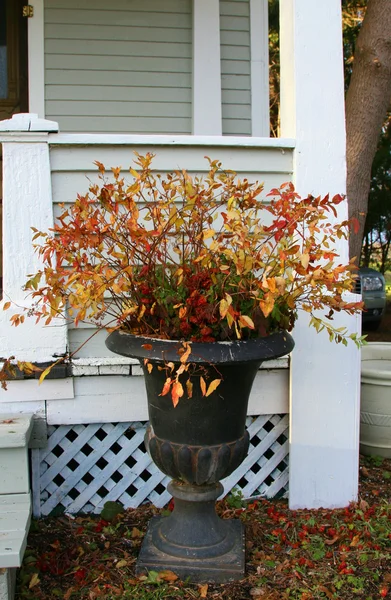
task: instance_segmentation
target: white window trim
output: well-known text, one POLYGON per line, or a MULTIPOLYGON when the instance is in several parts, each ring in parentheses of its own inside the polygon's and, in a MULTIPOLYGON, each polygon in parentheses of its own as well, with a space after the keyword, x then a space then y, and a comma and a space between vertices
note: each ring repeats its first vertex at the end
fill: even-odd
POLYGON ((269 47, 268 43, 269 33, 268 0, 250 0, 250 39, 251 61, 251 114, 252 136, 261 137, 269 137, 270 133, 269 85, 269 47))
POLYGON ((44 56, 44 0, 34 0, 33 4, 34 12, 34 16, 28 19, 28 78, 29 112, 37 114, 41 118, 45 118, 45 79, 44 56))

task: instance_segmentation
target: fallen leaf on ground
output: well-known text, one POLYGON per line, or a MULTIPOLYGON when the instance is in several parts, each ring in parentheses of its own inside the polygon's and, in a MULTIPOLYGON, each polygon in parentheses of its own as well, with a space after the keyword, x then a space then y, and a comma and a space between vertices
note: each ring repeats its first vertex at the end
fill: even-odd
POLYGON ((200 598, 206 598, 207 596, 208 588, 208 584, 204 584, 199 586, 200 598))
POLYGON ((29 589, 31 589, 40 583, 40 581, 38 573, 34 573, 31 578, 31 579, 29 583, 29 589))

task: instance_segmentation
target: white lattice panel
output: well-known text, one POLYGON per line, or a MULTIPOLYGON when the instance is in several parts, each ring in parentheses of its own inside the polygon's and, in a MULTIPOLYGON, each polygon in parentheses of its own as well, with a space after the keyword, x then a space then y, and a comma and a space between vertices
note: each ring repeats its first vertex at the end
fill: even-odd
MULTIPOLYGON (((69 513, 88 512, 100 513, 106 501, 118 501, 126 507, 136 507, 148 500, 158 507, 164 506, 170 498, 165 486, 169 480, 154 464, 145 450, 143 441, 146 424, 139 422, 114 424, 98 424, 49 427, 49 437, 46 449, 32 450, 34 516, 42 516, 65 511, 69 513)), ((250 447, 248 455, 240 467, 229 477, 223 481, 225 494, 235 487, 241 489, 245 498, 257 495, 272 497, 286 495, 288 483, 288 415, 265 415, 246 419, 250 437, 250 447)))

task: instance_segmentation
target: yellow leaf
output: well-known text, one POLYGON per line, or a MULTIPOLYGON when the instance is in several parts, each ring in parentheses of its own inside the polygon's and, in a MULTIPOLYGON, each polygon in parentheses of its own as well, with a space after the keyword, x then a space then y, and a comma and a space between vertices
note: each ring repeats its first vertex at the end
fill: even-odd
POLYGON ((206 384, 204 379, 201 375, 200 380, 200 385, 203 397, 204 396, 206 395, 206 384))
POLYGON ((119 569, 123 568, 124 567, 128 565, 127 561, 123 559, 123 560, 118 561, 116 564, 116 568, 119 569))
POLYGON ((209 229, 203 232, 203 239, 205 240, 210 238, 214 236, 216 232, 215 231, 214 229, 209 229))
POLYGON ((29 589, 31 589, 40 583, 40 581, 38 573, 33 573, 33 574, 30 580, 29 585, 29 589))
POLYGON ((153 365, 151 363, 147 363, 146 367, 147 366, 148 373, 151 373, 153 369, 153 365))
POLYGON ((308 253, 302 253, 300 256, 301 263, 304 268, 307 269, 309 262, 310 258, 308 253))
POLYGON ((182 319, 186 316, 187 311, 187 307, 181 307, 179 310, 179 318, 182 319))
POLYGON ((4 311, 9 309, 11 305, 11 302, 7 302, 3 305, 3 309, 4 311))
POLYGON ((39 378, 39 384, 41 384, 46 377, 51 371, 54 365, 55 364, 52 364, 44 370, 41 374, 39 378))
POLYGON ((241 315, 239 318, 239 325, 242 327, 247 327, 251 329, 255 329, 255 326, 251 318, 245 315, 241 315))
POLYGON ((272 311, 274 306, 274 299, 270 294, 266 294, 264 300, 259 300, 259 305, 265 317, 268 317, 272 311))
POLYGON ((189 399, 192 398, 193 392, 193 385, 189 378, 186 383, 187 394, 189 399))
POLYGON ((143 537, 143 533, 138 529, 135 527, 134 526, 131 532, 131 537, 134 538, 138 538, 143 537))
POLYGON ((220 302, 219 306, 220 314, 222 318, 225 318, 229 308, 229 306, 228 302, 224 299, 223 298, 220 302))
POLYGON ((199 590, 200 598, 206 598, 207 596, 208 588, 208 584, 204 584, 199 586, 199 590))
POLYGON ((212 394, 220 384, 221 383, 221 379, 216 379, 212 381, 208 387, 208 389, 205 395, 206 397, 212 394))

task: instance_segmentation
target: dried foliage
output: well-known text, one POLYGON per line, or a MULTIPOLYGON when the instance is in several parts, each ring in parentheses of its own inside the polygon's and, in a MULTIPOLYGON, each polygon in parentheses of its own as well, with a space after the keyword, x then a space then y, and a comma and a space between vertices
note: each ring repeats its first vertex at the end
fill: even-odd
MULTIPOLYGON (((76 201, 60 215, 52 231, 40 232, 34 229, 35 247, 43 262, 43 268, 29 278, 25 288, 32 296, 33 308, 29 311, 48 325, 61 314, 77 325, 86 319, 101 328, 120 328, 133 333, 158 338, 203 342, 210 342, 261 337, 282 329, 292 330, 299 308, 311 314, 310 324, 318 331, 326 329, 331 340, 347 344, 347 331, 333 327, 334 311, 359 312, 361 304, 345 302, 342 295, 352 287, 352 265, 339 264, 336 248, 339 239, 347 239, 349 222, 338 223, 337 209, 343 197, 299 197, 291 182, 271 191, 266 200, 261 198, 263 185, 238 179, 236 172, 224 170, 218 161, 209 160, 209 172, 204 179, 192 177, 187 171, 178 171, 162 177, 154 172, 152 166, 153 154, 136 157, 136 169, 130 168, 132 181, 126 182, 119 168, 113 168, 109 179, 103 165, 98 163, 102 185, 93 184, 86 195, 77 197, 76 201), (324 318, 318 310, 328 312, 324 318)), ((181 370, 186 370, 191 346, 184 346, 181 370)), ((11 319, 15 326, 22 322, 23 314, 14 314, 11 319)))

